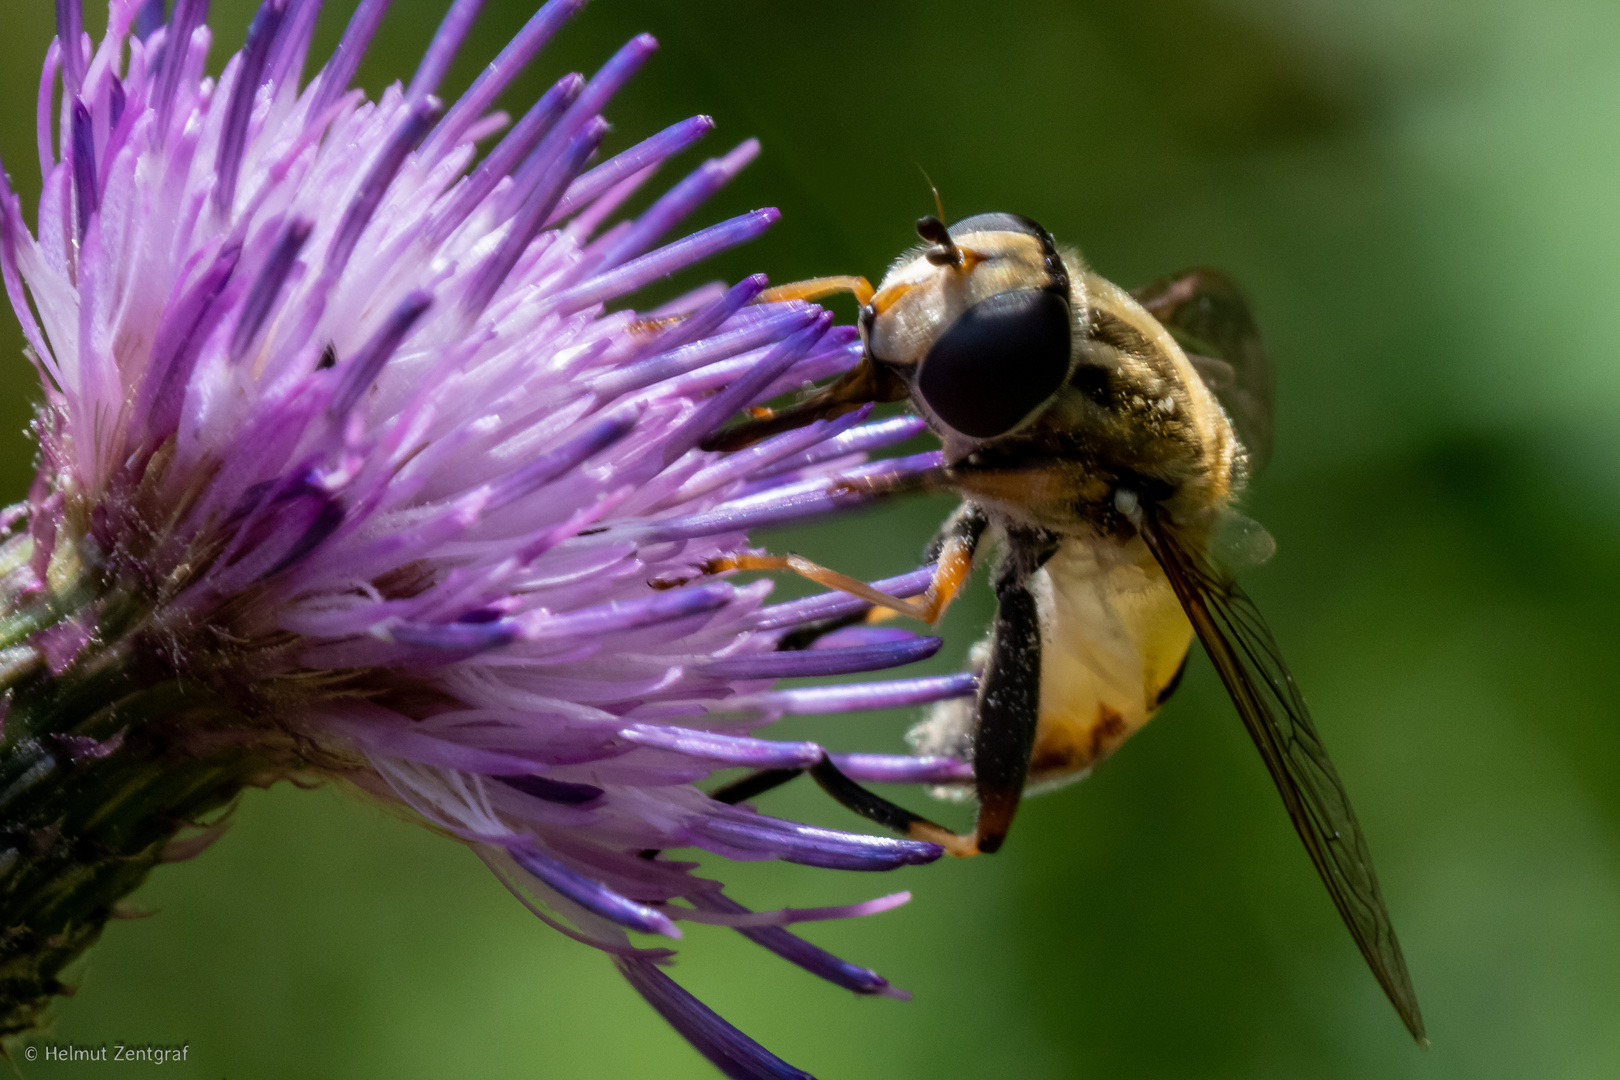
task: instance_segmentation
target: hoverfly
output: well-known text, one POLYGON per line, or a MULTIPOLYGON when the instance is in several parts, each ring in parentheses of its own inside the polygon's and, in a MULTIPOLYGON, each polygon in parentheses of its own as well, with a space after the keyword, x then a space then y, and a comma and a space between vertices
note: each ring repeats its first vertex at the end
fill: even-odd
MULTIPOLYGON (((1003 554, 992 575, 998 607, 989 635, 976 650, 981 667, 977 699, 940 705, 912 736, 919 750, 971 760, 978 806, 974 831, 962 836, 875 795, 824 762, 809 771, 839 802, 883 825, 965 856, 1000 848, 1026 788, 1077 779, 1148 721, 1177 686, 1195 634, 1203 644, 1274 780, 1300 838, 1365 959, 1415 1039, 1425 1038, 1420 1011, 1358 820, 1267 625, 1212 551, 1222 527, 1239 518, 1230 505, 1270 452, 1270 368, 1247 303, 1225 275, 1201 268, 1128 293, 1095 273, 1029 218, 993 212, 945 226, 938 216, 918 221, 922 244, 896 260, 876 290, 863 278, 823 278, 771 290, 770 299, 810 298, 848 289, 859 302, 864 357, 850 372, 797 404, 735 425, 710 440, 710 449, 738 449, 768 435, 878 401, 907 401, 943 442, 945 464, 930 481, 964 497, 929 548, 937 567, 931 588, 914 600, 896 598, 795 556, 738 555, 709 564, 705 570, 786 569, 932 623, 964 581, 985 539, 998 541, 1003 554)), ((739 802, 797 774, 780 769, 730 784, 715 797, 739 802)))

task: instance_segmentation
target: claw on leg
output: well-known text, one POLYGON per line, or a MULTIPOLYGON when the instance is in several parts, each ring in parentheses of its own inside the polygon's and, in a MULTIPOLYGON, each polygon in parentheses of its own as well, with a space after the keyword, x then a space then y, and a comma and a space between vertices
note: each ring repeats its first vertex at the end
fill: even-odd
POLYGON ((935 843, 945 848, 947 854, 957 857, 971 857, 981 853, 981 849, 976 834, 958 834, 928 821, 920 821, 913 824, 905 831, 909 839, 935 843))

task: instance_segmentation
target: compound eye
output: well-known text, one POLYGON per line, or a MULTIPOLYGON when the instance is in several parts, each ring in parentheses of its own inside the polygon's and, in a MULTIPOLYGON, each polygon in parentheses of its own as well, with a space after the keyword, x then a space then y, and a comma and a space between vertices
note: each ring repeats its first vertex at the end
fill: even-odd
POLYGON ((1050 290, 1022 289, 1000 293, 969 308, 934 344, 920 365, 915 384, 916 392, 931 410, 953 429, 974 438, 991 438, 1011 430, 1062 387, 1069 370, 1072 346, 1069 307, 1065 298, 1050 290))
POLYGON ((948 231, 953 238, 959 238, 973 232, 1011 232, 1049 240, 1049 234, 1040 224, 1025 216, 1001 212, 994 212, 975 215, 957 222, 948 231))

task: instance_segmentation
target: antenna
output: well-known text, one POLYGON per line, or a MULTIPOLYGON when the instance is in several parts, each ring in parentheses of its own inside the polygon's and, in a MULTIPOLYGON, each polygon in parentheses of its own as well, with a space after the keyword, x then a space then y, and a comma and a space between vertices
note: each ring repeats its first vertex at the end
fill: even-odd
POLYGON ((937 215, 920 218, 916 224, 916 231, 922 239, 938 246, 939 250, 929 252, 926 257, 933 265, 960 267, 964 260, 963 254, 952 239, 944 222, 945 215, 940 193, 924 169, 918 165, 933 194, 937 215))

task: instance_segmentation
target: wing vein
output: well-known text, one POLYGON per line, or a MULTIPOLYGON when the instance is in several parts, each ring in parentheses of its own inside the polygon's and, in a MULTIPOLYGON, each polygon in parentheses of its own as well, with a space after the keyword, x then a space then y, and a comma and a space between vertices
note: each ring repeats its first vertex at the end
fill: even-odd
POLYGON ((1155 514, 1143 522, 1143 536, 1164 571, 1217 670, 1278 789, 1293 824, 1332 899, 1377 980, 1415 1039, 1426 1042, 1420 1009, 1390 916, 1380 891, 1365 838, 1342 783, 1311 720, 1305 704, 1267 626, 1250 599, 1227 574, 1214 568, 1200 551, 1185 543, 1171 524, 1155 514))

